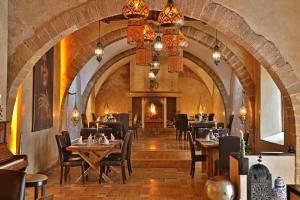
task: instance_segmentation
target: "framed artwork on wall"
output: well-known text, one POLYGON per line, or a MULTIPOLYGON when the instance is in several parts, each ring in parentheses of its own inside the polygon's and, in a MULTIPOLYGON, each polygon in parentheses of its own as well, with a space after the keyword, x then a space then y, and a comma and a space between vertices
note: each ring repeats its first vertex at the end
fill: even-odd
POLYGON ((33 71, 33 107, 32 128, 33 132, 51 128, 53 125, 53 91, 54 57, 54 50, 52 47, 46 54, 42 56, 40 60, 35 64, 33 71))

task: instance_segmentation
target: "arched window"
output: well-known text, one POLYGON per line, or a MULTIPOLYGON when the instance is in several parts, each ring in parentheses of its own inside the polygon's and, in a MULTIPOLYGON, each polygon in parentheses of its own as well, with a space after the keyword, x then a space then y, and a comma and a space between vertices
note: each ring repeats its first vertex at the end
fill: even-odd
POLYGON ((261 67, 260 94, 260 135, 262 140, 268 141, 274 143, 284 145, 283 120, 283 104, 281 92, 269 74, 264 67, 261 67))

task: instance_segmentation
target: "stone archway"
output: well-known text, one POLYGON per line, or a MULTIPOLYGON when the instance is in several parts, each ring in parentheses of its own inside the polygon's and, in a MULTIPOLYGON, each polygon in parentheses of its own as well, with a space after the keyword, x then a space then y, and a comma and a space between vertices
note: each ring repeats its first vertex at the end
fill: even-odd
MULTIPOLYGON (((260 61, 271 75, 273 79, 281 90, 283 96, 287 99, 286 104, 292 108, 289 114, 291 118, 295 120, 295 127, 292 128, 297 134, 297 151, 299 151, 300 126, 296 126, 300 123, 298 116, 300 112, 300 82, 297 76, 293 73, 293 69, 284 59, 277 47, 270 41, 254 32, 245 20, 238 14, 220 4, 207 0, 190 1, 182 0, 177 1, 178 6, 182 8, 183 14, 192 18, 200 20, 215 28, 249 51, 258 61, 260 61)), ((110 0, 95 0, 84 3, 65 12, 60 13, 55 16, 49 16, 49 21, 43 25, 39 26, 31 33, 27 39, 21 41, 17 47, 12 52, 9 57, 8 76, 8 95, 7 116, 11 116, 13 103, 15 101, 17 88, 37 61, 48 49, 56 44, 60 39, 94 21, 121 13, 121 8, 126 0, 118 0, 112 5, 110 0)), ((147 1, 151 10, 158 10, 163 6, 163 2, 158 0, 147 1)), ((300 182, 300 173, 298 173, 300 166, 300 158, 297 154, 296 172, 297 170, 297 181, 300 182)))
MULTIPOLYGON (((226 91, 225 87, 219 76, 205 63, 200 59, 192 54, 188 52, 184 52, 184 57, 196 64, 196 65, 200 67, 211 77, 218 89, 220 93, 222 98, 225 111, 225 116, 229 116, 230 115, 229 104, 230 104, 229 100, 229 96, 226 91)), ((120 54, 116 56, 111 60, 104 64, 93 76, 88 83, 86 88, 83 93, 82 98, 83 99, 82 104, 83 110, 86 110, 88 99, 90 95, 92 90, 98 79, 100 79, 103 74, 115 63, 121 60, 122 59, 135 54, 135 49, 132 49, 125 51, 120 54)))

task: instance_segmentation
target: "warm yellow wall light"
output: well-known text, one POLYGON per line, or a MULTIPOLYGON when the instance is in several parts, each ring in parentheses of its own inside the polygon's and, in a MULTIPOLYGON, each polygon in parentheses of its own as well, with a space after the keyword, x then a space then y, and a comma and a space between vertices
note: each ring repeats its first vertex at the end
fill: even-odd
POLYGON ((11 125, 10 144, 9 146, 10 150, 13 154, 17 154, 19 153, 20 139, 20 127, 21 121, 22 103, 22 86, 21 84, 18 88, 18 90, 15 104, 14 105, 13 113, 12 118, 11 125))

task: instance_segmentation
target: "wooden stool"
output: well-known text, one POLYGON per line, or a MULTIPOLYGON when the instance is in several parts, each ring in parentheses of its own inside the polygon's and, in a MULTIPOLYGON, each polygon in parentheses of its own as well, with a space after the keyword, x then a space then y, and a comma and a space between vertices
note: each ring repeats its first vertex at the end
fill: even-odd
POLYGON ((33 187, 35 188, 34 197, 35 200, 38 199, 38 187, 41 187, 41 196, 42 198, 45 194, 45 186, 47 183, 48 177, 46 175, 40 174, 27 174, 26 177, 26 187, 33 187))

